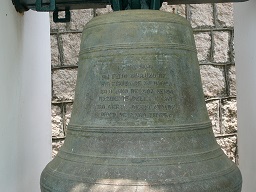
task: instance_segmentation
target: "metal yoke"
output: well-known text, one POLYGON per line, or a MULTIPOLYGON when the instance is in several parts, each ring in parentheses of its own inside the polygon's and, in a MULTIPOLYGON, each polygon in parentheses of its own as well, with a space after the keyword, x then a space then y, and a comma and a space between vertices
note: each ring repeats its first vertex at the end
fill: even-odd
MULTIPOLYGON (((32 9, 41 12, 54 12, 53 17, 54 22, 70 22, 70 10, 79 9, 102 8, 106 7, 106 5, 112 5, 113 11, 117 11, 131 9, 146 9, 159 10, 164 0, 12 0, 13 3, 17 11, 21 13, 30 9, 32 9), (65 11, 65 18, 59 18, 59 11, 65 11)), ((179 4, 192 4, 213 3, 237 2, 243 2, 249 0, 166 0, 170 5, 179 4)))

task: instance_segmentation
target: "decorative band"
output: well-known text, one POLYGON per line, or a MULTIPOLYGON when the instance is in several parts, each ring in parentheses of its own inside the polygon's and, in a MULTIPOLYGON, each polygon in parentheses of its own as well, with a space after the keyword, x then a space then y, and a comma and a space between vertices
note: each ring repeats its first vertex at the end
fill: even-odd
POLYGON ((188 164, 197 163, 213 159, 218 158, 224 155, 223 151, 218 147, 212 150, 199 153, 181 154, 175 154, 167 156, 152 156, 142 157, 116 156, 106 155, 102 156, 90 155, 72 153, 65 151, 61 149, 56 158, 60 158, 66 161, 68 161, 83 164, 89 164, 99 166, 111 166, 115 167, 120 166, 134 167, 139 166, 164 166, 188 164))
POLYGON ((151 133, 158 132, 156 133, 167 132, 190 131, 205 129, 211 128, 212 125, 210 121, 205 122, 190 124, 172 125, 168 125, 148 126, 101 126, 85 125, 81 125, 69 124, 67 129, 69 133, 67 134, 71 134, 75 132, 87 132, 108 133, 151 133))
POLYGON ((93 52, 107 51, 112 50, 129 49, 129 50, 134 49, 153 49, 157 48, 172 49, 185 50, 195 52, 197 52, 196 48, 193 46, 189 46, 185 44, 169 43, 136 43, 132 44, 110 44, 98 46, 94 46, 86 48, 81 48, 80 55, 81 56, 83 56, 83 54, 87 54, 93 52))
POLYGON ((162 18, 146 19, 131 19, 123 18, 122 21, 107 21, 103 23, 95 20, 87 24, 85 29, 88 29, 99 26, 117 24, 130 23, 134 24, 139 23, 137 24, 145 23, 143 24, 152 23, 158 23, 156 24, 162 23, 163 25, 164 26, 170 24, 175 24, 182 25, 182 26, 191 28, 191 26, 189 22, 183 18, 181 17, 180 19, 179 17, 170 19, 170 17, 160 17, 162 18))
MULTIPOLYGON (((125 178, 123 183, 118 182, 118 186, 142 186, 171 185, 176 185, 180 184, 193 182, 197 181, 198 182, 208 180, 212 182, 213 182, 214 179, 230 174, 233 172, 237 171, 237 167, 236 166, 232 164, 231 166, 226 169, 219 171, 207 174, 198 175, 187 177, 179 177, 162 180, 163 181, 160 180, 156 182, 138 181, 129 181, 129 183, 125 182, 125 178)), ((67 174, 57 171, 49 166, 47 170, 45 170, 45 173, 51 175, 52 177, 61 178, 66 180, 77 181, 83 181, 83 183, 93 184, 102 185, 117 185, 117 184, 114 179, 107 179, 103 182, 104 181, 95 181, 95 179, 90 177, 84 177, 86 176, 80 177, 75 175, 71 175, 67 174)), ((238 187, 242 184, 235 186, 235 189, 240 188, 238 187)), ((234 192, 232 191, 224 191, 227 192, 234 192)))

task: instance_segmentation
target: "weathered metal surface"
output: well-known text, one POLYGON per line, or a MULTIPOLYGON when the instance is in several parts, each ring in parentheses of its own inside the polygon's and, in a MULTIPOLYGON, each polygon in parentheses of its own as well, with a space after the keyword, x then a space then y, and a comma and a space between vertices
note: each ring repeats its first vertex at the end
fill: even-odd
POLYGON ((180 16, 166 12, 147 10, 133 10, 116 12, 94 18, 87 25, 83 33, 82 38, 74 106, 70 123, 68 127, 66 140, 56 157, 47 165, 41 176, 41 192, 48 192, 208 192, 241 192, 241 175, 239 170, 233 162, 226 157, 215 140, 205 105, 194 39, 191 27, 187 21, 180 16))

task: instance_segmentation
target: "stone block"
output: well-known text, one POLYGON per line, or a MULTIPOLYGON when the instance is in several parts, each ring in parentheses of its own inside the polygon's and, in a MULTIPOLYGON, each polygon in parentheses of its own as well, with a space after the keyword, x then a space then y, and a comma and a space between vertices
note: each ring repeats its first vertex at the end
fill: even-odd
MULTIPOLYGON (((49 13, 50 19, 50 26, 51 32, 61 32, 66 31, 66 29, 67 23, 55 23, 53 20, 53 13, 51 13, 53 12, 49 13)), ((66 12, 62 11, 60 12, 59 13, 59 18, 64 18, 65 14, 65 13, 66 12)))
POLYGON ((52 115, 51 119, 52 123, 52 137, 57 138, 63 138, 64 136, 63 124, 62 111, 60 106, 56 105, 52 105, 51 110, 52 115))
POLYGON ((221 107, 222 113, 222 132, 226 134, 236 133, 237 131, 237 104, 236 100, 233 99, 229 101, 227 100, 223 100, 222 105, 222 109, 221 107))
POLYGON ((212 128, 215 135, 220 134, 220 127, 219 110, 219 102, 218 100, 216 101, 212 101, 207 103, 206 105, 208 112, 208 114, 212 124, 212 128))
POLYGON ((232 137, 221 138, 217 138, 217 142, 221 147, 225 154, 234 162, 236 162, 236 158, 237 142, 237 138, 236 136, 232 136, 232 137))
POLYGON ((229 87, 230 93, 231 96, 236 96, 236 70, 234 65, 230 66, 228 73, 229 81, 230 89, 229 87))
POLYGON ((52 97, 54 101, 72 100, 74 99, 74 95, 75 87, 77 76, 77 69, 61 69, 53 71, 52 75, 53 93, 53 97, 52 97))
POLYGON ((163 2, 161 7, 160 10, 162 11, 171 12, 169 13, 174 13, 186 18, 186 8, 184 4, 183 5, 179 4, 181 5, 168 5, 168 3, 167 2, 163 2))
POLYGON ((61 35, 61 37, 63 44, 63 51, 64 61, 64 65, 76 65, 78 61, 79 51, 80 51, 81 35, 83 34, 79 33, 69 33, 61 35))
POLYGON ((233 11, 233 3, 217 3, 216 5, 217 15, 216 13, 217 17, 217 22, 220 27, 232 27, 234 26, 233 11))
POLYGON ((224 72, 223 68, 210 65, 201 65, 200 68, 201 77, 202 81, 203 89, 205 97, 214 97, 221 96, 225 94, 225 83, 224 72))
POLYGON ((53 141, 52 144, 52 158, 54 158, 57 154, 60 148, 64 143, 64 140, 56 140, 58 141, 53 141))
POLYGON ((191 4, 190 7, 190 12, 191 24, 193 28, 214 27, 213 16, 213 8, 212 4, 191 4))
POLYGON ((93 17, 94 13, 93 14, 93 9, 79 9, 77 10, 72 10, 71 13, 71 21, 69 25, 70 30, 78 31, 82 31, 84 27, 93 17))
POLYGON ((199 62, 202 61, 209 61, 211 45, 211 36, 209 32, 205 32, 203 33, 196 33, 194 36, 197 50, 197 54, 199 62))
POLYGON ((73 105, 73 103, 68 103, 70 104, 66 104, 66 109, 65 118, 65 122, 66 126, 69 124, 71 116, 73 105))
POLYGON ((100 8, 96 9, 95 14, 97 16, 109 13, 113 12, 113 11, 110 5, 107 5, 106 8, 100 8))
POLYGON ((50 36, 51 38, 50 37, 51 43, 51 64, 52 66, 56 66, 60 65, 61 61, 60 60, 60 55, 58 45, 57 35, 52 35, 50 36))
POLYGON ((214 51, 214 57, 213 55, 214 62, 219 63, 224 63, 229 61, 229 44, 230 36, 229 32, 222 31, 218 32, 220 31, 213 33, 214 51))
POLYGON ((235 62, 235 47, 234 38, 231 37, 231 48, 230 53, 231 51, 230 56, 230 58, 231 62, 235 62))

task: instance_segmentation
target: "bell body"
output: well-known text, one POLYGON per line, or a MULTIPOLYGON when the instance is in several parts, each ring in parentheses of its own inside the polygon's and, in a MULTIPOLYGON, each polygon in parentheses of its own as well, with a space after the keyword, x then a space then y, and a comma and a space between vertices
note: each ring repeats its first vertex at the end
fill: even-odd
POLYGON ((241 175, 239 170, 233 162, 227 158, 218 145, 214 137, 205 104, 192 28, 185 19, 177 15, 159 11, 141 10, 132 11, 121 11, 97 17, 88 23, 83 33, 82 38, 75 98, 71 120, 68 127, 66 140, 56 157, 45 168, 41 176, 41 192, 47 192, 241 192, 241 175))

